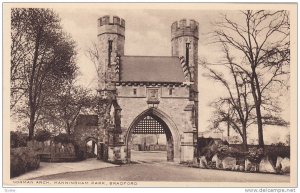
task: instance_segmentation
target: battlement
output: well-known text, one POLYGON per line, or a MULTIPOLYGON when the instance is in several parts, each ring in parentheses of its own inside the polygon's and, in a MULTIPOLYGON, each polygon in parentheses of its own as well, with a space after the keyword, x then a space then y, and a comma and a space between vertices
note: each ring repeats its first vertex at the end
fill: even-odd
POLYGON ((104 34, 115 34, 119 35, 123 37, 125 37, 125 20, 117 16, 113 16, 105 15, 107 16, 100 17, 98 20, 98 36, 104 34))
POLYGON ((98 20, 98 25, 99 27, 105 25, 117 25, 121 27, 125 28, 125 20, 117 16, 113 16, 105 15, 107 16, 100 17, 98 20))
POLYGON ((198 31, 199 25, 199 23, 192 19, 188 20, 186 19, 182 19, 178 21, 175 21, 171 26, 171 35, 172 39, 175 38, 182 36, 192 36, 197 38, 198 40, 199 33, 199 29, 198 31))

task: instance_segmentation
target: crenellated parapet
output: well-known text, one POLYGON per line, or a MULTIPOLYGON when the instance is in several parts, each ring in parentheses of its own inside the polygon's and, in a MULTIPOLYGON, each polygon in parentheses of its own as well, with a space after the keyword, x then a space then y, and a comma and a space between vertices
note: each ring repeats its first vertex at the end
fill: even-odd
POLYGON ((181 60, 182 68, 185 75, 185 78, 190 81, 195 82, 197 78, 198 52, 199 27, 200 26, 198 22, 192 19, 186 20, 188 19, 181 19, 181 20, 173 22, 171 26, 171 36, 172 52, 172 56, 175 56, 180 58, 181 60))
POLYGON ((113 16, 105 15, 107 16, 100 17, 98 20, 98 36, 104 34, 117 34, 123 37, 125 37, 125 20, 117 16, 113 16))
POLYGON ((98 35, 98 43, 99 47, 98 51, 99 55, 99 66, 100 72, 97 74, 101 77, 98 78, 99 89, 107 89, 112 90, 114 86, 114 81, 119 81, 119 65, 118 58, 124 55, 125 33, 125 20, 117 16, 112 16, 106 15, 101 17, 97 19, 98 35))
POLYGON ((107 16, 103 16, 98 19, 99 22, 99 26, 108 25, 118 25, 124 28, 125 28, 125 20, 117 16, 113 16, 105 15, 107 16))
POLYGON ((171 39, 172 39, 184 36, 191 36, 196 38, 197 40, 199 36, 199 23, 192 19, 189 20, 185 19, 181 19, 183 20, 176 21, 172 24, 171 29, 171 39))

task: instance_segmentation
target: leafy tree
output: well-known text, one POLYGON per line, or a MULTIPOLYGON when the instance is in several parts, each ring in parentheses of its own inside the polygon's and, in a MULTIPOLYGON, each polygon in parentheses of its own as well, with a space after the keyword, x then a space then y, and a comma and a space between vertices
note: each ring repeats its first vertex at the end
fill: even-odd
POLYGON ((49 140, 51 137, 51 132, 47 130, 43 129, 44 130, 37 130, 37 131, 34 138, 35 138, 35 140, 42 142, 49 140))
POLYGON ((231 63, 248 77, 256 113, 256 122, 258 130, 259 146, 264 147, 263 132, 263 124, 285 126, 288 124, 279 115, 281 110, 277 104, 276 95, 283 87, 288 87, 288 81, 290 58, 290 30, 289 15, 288 11, 281 10, 277 11, 257 10, 246 10, 234 15, 230 17, 225 14, 220 21, 216 22, 216 29, 214 33, 215 42, 221 45, 226 45, 231 52, 236 54, 235 60, 231 63))
POLYGON ((56 142, 65 143, 73 143, 74 141, 72 137, 73 136, 68 135, 70 134, 63 133, 61 133, 59 134, 54 137, 54 141, 56 142))
POLYGON ((12 148, 23 147, 27 146, 27 136, 26 134, 19 131, 11 131, 10 134, 10 144, 12 148))
POLYGON ((28 119, 29 141, 33 138, 36 125, 40 119, 43 110, 52 105, 51 96, 59 93, 66 80, 74 79, 77 69, 74 58, 76 54, 74 41, 66 34, 62 31, 59 16, 50 9, 20 8, 15 8, 11 10, 11 36, 12 40, 11 49, 11 110, 16 113, 22 114, 28 119))
MULTIPOLYGON (((92 110, 96 105, 96 101, 95 97, 91 92, 91 90, 83 88, 83 87, 75 85, 73 81, 70 81, 63 86, 64 91, 57 94, 53 100, 56 103, 43 112, 44 121, 43 124, 52 125, 53 128, 58 127, 58 129, 63 128, 68 135, 72 134, 76 123, 76 119, 80 113, 87 113, 92 110)), ((63 131, 60 130, 59 133, 63 131)))

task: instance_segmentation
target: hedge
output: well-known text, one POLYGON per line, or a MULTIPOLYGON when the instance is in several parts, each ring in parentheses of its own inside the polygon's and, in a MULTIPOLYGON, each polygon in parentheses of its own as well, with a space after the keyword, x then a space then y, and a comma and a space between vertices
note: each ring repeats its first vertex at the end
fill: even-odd
POLYGON ((39 156, 33 149, 26 147, 22 147, 18 148, 11 148, 10 153, 10 178, 18 176, 29 171, 37 169, 40 165, 40 160, 39 156))
POLYGON ((27 142, 27 134, 17 131, 11 131, 10 134, 10 144, 11 148, 24 147, 26 146, 27 142))
POLYGON ((73 137, 72 136, 65 133, 61 133, 57 135, 56 135, 53 140, 55 141, 53 142, 68 143, 73 143, 74 141, 73 137))
POLYGON ((37 141, 43 142, 49 140, 51 137, 51 132, 46 130, 38 130, 36 133, 35 137, 33 138, 37 141))

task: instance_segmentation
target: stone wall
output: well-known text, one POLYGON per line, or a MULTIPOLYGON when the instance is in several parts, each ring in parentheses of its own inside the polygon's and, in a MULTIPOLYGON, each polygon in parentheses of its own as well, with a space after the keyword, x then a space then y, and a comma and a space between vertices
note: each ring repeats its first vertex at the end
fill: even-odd
MULTIPOLYGON (((103 129, 99 129, 98 126, 91 126, 81 125, 77 125, 75 126, 74 139, 75 141, 78 146, 77 145, 78 150, 77 150, 79 155, 77 156, 81 159, 85 159, 86 157, 86 143, 90 140, 92 140, 96 142, 98 148, 98 152, 100 151, 100 143, 104 143, 104 131, 103 129)), ((100 156, 102 156, 98 153, 98 157, 100 160, 100 156)))
POLYGON ((40 155, 41 161, 58 162, 73 161, 77 160, 75 149, 74 145, 71 143, 66 143, 54 142, 53 140, 49 140, 44 142, 40 142, 32 140, 27 142, 27 146, 30 148, 34 149, 40 155))
MULTIPOLYGON (((173 138, 177 138, 178 140, 174 147, 175 159, 182 161, 193 160, 194 149, 193 147, 192 136, 193 136, 191 132, 195 130, 192 123, 192 111, 185 111, 185 108, 191 103, 189 100, 189 89, 186 85, 182 87, 174 87, 173 89, 172 96, 169 96, 169 87, 159 87, 159 103, 157 106, 158 110, 165 113, 171 120, 175 125, 178 136, 172 136, 173 138), (189 143, 184 143, 186 141, 189 143)), ((122 109, 121 118, 121 127, 128 130, 133 121, 137 117, 143 112, 153 106, 147 104, 147 86, 117 86, 118 94, 117 99, 118 103, 122 109), (137 91, 135 96, 133 90, 136 87, 137 91)), ((125 141, 126 135, 123 135, 125 141)))
MULTIPOLYGON (((187 87, 175 87, 173 96, 167 97, 168 93, 168 89, 165 87, 160 87, 159 94, 160 102, 158 105, 158 109, 162 111, 168 115, 175 123, 177 127, 182 133, 186 131, 192 131, 193 127, 191 121, 191 112, 184 110, 187 105, 190 104, 188 97, 189 92, 187 87)), ((121 117, 122 127, 128 128, 134 119, 141 113, 149 108, 149 105, 147 104, 146 91, 146 87, 136 87, 138 88, 136 97, 131 94, 134 87, 133 86, 129 86, 121 87, 117 87, 118 91, 118 103, 122 109, 122 113, 121 117)))
POLYGON ((98 89, 102 97, 114 100, 115 88, 117 92, 117 102, 121 109, 121 128, 116 124, 119 119, 117 119, 114 126, 105 124, 109 118, 109 110, 105 104, 110 104, 108 100, 99 105, 101 111, 98 115, 99 120, 99 124, 91 126, 78 124, 75 129, 75 139, 79 144, 79 148, 80 152, 84 152, 85 143, 87 139, 92 138, 98 145, 105 144, 105 155, 107 155, 107 160, 113 162, 120 161, 128 155, 130 156, 130 150, 126 150, 126 145, 128 130, 133 122, 137 117, 142 118, 141 113, 145 112, 155 106, 156 111, 150 112, 167 125, 170 131, 166 131, 168 140, 167 147, 168 153, 168 157, 175 155, 175 159, 180 159, 184 161, 192 160, 194 152, 193 136, 196 131, 196 124, 194 119, 197 115, 195 108, 197 109, 197 105, 195 101, 189 101, 196 96, 195 91, 192 87, 197 87, 197 69, 198 55, 198 22, 191 20, 181 20, 172 24, 171 30, 172 44, 172 56, 180 57, 185 55, 186 43, 190 42, 189 61, 188 66, 193 78, 186 82, 195 81, 195 85, 187 86, 188 83, 180 84, 157 83, 156 86, 125 86, 116 86, 115 82, 120 83, 119 70, 122 70, 122 66, 119 66, 118 59, 124 55, 125 31, 125 22, 122 18, 109 16, 103 16, 98 19, 98 35, 99 51, 100 59, 98 69, 98 89), (106 92, 111 92, 111 97, 105 96, 106 92), (155 88, 151 92, 148 88, 155 88), (155 89, 159 89, 157 93, 155 89))

